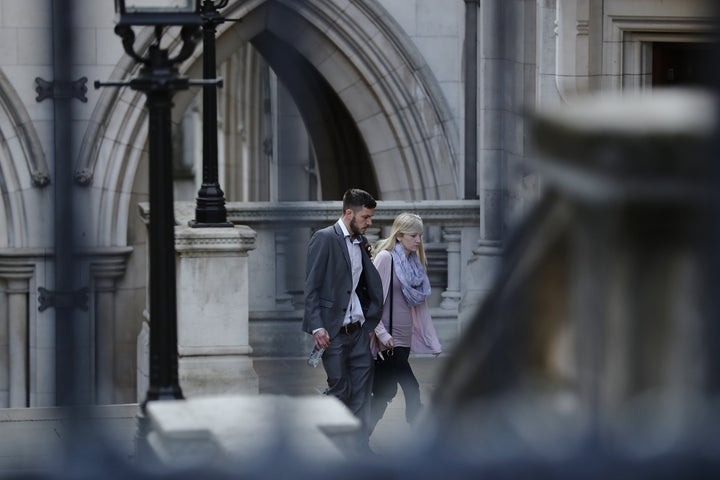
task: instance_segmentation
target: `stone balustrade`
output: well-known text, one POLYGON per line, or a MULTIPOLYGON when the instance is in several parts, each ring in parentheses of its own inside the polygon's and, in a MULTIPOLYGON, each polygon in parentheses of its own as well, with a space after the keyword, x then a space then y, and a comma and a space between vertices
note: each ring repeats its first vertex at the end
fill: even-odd
MULTIPOLYGON (((340 217, 342 206, 341 201, 321 201, 317 202, 230 202, 226 205, 229 220, 235 224, 248 226, 257 234, 255 250, 249 253, 249 308, 251 344, 256 355, 303 355, 308 338, 301 332, 298 324, 302 314, 306 248, 312 232, 335 222, 340 217)), ((419 214, 423 219, 425 228, 424 235, 432 292, 430 304, 441 341, 447 347, 454 343, 459 329, 458 308, 467 288, 465 267, 478 246, 480 202, 471 200, 452 201, 379 201, 367 237, 373 242, 388 234, 394 218, 401 212, 409 211, 419 214)), ((195 203, 176 202, 176 219, 181 226, 194 217, 195 203)))

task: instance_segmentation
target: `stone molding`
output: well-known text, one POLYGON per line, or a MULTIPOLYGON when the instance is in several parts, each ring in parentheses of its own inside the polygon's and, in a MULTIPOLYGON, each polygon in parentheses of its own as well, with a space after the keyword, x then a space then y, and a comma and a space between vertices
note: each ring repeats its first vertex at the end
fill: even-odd
POLYGON ((177 254, 184 256, 202 255, 210 253, 224 252, 235 252, 246 255, 248 251, 255 249, 255 243, 256 233, 247 226, 240 225, 230 228, 203 228, 175 227, 175 246, 177 254))
MULTIPOLYGON (((36 265, 49 257, 53 254, 43 249, 0 249, 0 278, 8 280, 20 280, 23 285, 23 293, 28 293, 28 280, 35 275, 36 265)), ((17 283, 13 281, 14 288, 17 288, 17 283)))
POLYGON ((20 263, 14 264, 8 264, 0 261, 0 278, 8 280, 8 285, 17 293, 28 293, 28 285, 27 281, 34 275, 35 267, 33 264, 20 263), (21 290, 17 290, 17 285, 24 285, 21 290))
MULTIPOLYGON (((322 225, 336 221, 340 216, 342 205, 341 201, 320 201, 314 202, 305 201, 301 202, 228 202, 226 206, 228 214, 228 220, 236 224, 245 225, 264 224, 293 225, 322 225)), ((389 225, 399 213, 408 211, 417 213, 422 216, 425 224, 441 224, 445 226, 479 226, 480 200, 448 200, 400 201, 387 200, 389 201, 379 201, 373 219, 374 223, 382 226, 389 225)), ((193 218, 194 202, 175 202, 175 212, 177 221, 182 224, 193 218)), ((141 216, 146 223, 149 219, 149 203, 140 203, 139 207, 141 216)))
POLYGON ((649 50, 653 42, 673 42, 684 41, 689 42, 708 41, 717 32, 717 23, 709 19, 693 18, 669 18, 665 16, 646 15, 642 16, 608 15, 605 28, 606 36, 603 40, 604 60, 607 69, 603 73, 610 83, 603 89, 638 89, 649 87, 644 81, 650 82, 650 73, 647 69, 645 59, 652 56, 649 50))
POLYGON ((94 249, 82 253, 84 257, 89 258, 90 270, 95 278, 112 279, 116 279, 124 275, 127 265, 128 256, 135 250, 131 247, 111 247, 102 249, 94 249))
MULTIPOLYGON (((301 226, 324 225, 336 221, 340 216, 342 205, 341 201, 304 201, 300 202, 226 202, 229 221, 236 224, 235 229, 244 225, 267 224, 301 226)), ((373 219, 374 224, 381 226, 389 226, 398 214, 404 212, 414 212, 420 214, 426 225, 439 224, 448 227, 479 226, 480 200, 446 200, 398 201, 379 201, 373 219)), ((194 202, 175 202, 175 214, 178 224, 184 225, 193 218, 195 206, 194 202)), ((141 217, 145 224, 149 222, 150 214, 149 203, 143 202, 138 205, 141 217)), ((185 242, 179 234, 180 230, 176 227, 176 241, 178 252, 185 242)), ((218 231, 223 229, 203 229, 218 231)))

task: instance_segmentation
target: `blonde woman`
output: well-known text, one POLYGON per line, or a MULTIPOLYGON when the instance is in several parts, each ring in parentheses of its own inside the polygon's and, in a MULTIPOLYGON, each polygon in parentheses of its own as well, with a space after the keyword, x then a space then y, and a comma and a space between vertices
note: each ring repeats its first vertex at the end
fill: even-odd
POLYGON ((390 236, 379 241, 375 247, 373 262, 380 274, 383 290, 384 307, 381 321, 374 330, 375 338, 371 344, 373 353, 377 358, 374 378, 370 425, 371 431, 384 414, 388 404, 396 396, 398 383, 402 387, 406 405, 406 420, 412 424, 417 417, 422 407, 418 382, 409 363, 409 352, 441 354, 441 347, 432 322, 427 301, 431 291, 426 269, 426 258, 422 240, 423 224, 420 216, 408 212, 397 215, 393 223, 390 236))

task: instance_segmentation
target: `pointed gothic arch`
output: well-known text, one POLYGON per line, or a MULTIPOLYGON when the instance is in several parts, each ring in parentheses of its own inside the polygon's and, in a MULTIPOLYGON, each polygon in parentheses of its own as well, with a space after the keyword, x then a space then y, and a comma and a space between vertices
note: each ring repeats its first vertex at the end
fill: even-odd
MULTIPOLYGON (((310 124, 311 135, 324 148, 321 177, 328 184, 364 169, 359 181, 374 181, 379 199, 458 199, 458 133, 452 123, 450 110, 422 57, 393 20, 375 0, 356 2, 320 0, 311 3, 285 0, 232 0, 224 12, 228 17, 243 18, 242 22, 227 22, 218 29, 217 58, 221 63, 232 54, 238 43, 251 42, 263 52, 281 49, 275 61, 278 77, 286 84, 300 81, 293 94, 310 124), (336 133, 347 133, 350 125, 357 133, 350 132, 350 148, 367 150, 353 157, 361 161, 347 163, 337 157, 348 151, 348 137, 339 140, 326 130, 338 116, 343 116, 336 133), (315 74, 292 79, 292 70, 283 71, 283 52, 315 74), (302 92, 321 92, 320 98, 314 103, 298 96, 302 92), (311 125, 318 117, 320 124, 311 125)), ((141 95, 126 88, 115 92, 103 92, 84 140, 76 178, 79 182, 87 184, 98 226, 89 242, 99 245, 125 245, 130 191, 147 138, 143 100, 141 95)), ((183 75, 201 77, 201 48, 180 68, 183 75)), ((193 93, 176 94, 174 114, 180 116, 192 100, 193 93)), ((125 57, 113 77, 122 78, 131 74, 134 65, 125 57)), ((137 38, 150 39, 143 31, 137 38)))
POLYGON ((22 247, 29 246, 28 221, 25 207, 26 191, 34 187, 44 187, 50 183, 49 171, 38 135, 34 128, 29 115, 15 89, 4 73, 0 70, 0 247, 22 247))
MULTIPOLYGON (((346 152, 339 146, 328 145, 344 135, 338 131, 349 126, 355 129, 368 152, 369 164, 381 199, 459 199, 457 144, 459 136, 452 123, 450 109, 423 58, 403 31, 376 1, 352 2, 325 0, 310 2, 277 0, 248 2, 231 1, 225 13, 230 17, 243 18, 242 22, 225 25, 218 35, 218 60, 222 61, 221 52, 231 51, 233 43, 249 41, 261 51, 286 86, 290 88, 305 118, 316 148, 325 148, 334 165, 325 162, 322 184, 331 183, 338 178, 356 177, 357 169, 343 172, 341 159, 346 152), (307 92, 317 93, 319 98, 314 104, 302 95, 307 92), (337 126, 335 121, 346 113, 349 119, 348 124, 337 126), (331 138, 326 142, 321 137, 329 131, 331 138), (311 74, 293 75, 293 69, 311 74), (290 72, 283 74, 283 67, 290 72)), ((360 176, 358 180, 370 182, 371 178, 360 176)))

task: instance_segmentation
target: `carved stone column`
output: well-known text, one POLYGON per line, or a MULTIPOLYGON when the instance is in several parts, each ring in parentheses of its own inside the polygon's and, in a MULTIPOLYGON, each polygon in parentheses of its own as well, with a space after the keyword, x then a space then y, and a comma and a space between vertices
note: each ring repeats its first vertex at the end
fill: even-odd
POLYGON ((290 237, 284 232, 275 232, 275 256, 276 266, 275 270, 276 300, 276 310, 294 310, 292 295, 288 293, 287 280, 287 275, 288 271, 287 264, 287 243, 290 237))
POLYGON ((96 309, 95 320, 95 400, 96 404, 113 404, 114 376, 114 358, 115 352, 114 317, 113 313, 114 307, 115 278, 101 277, 95 280, 95 305, 96 309), (99 313, 106 311, 106 315, 99 313))
POLYGON ((249 344, 248 269, 248 252, 255 248, 255 232, 247 226, 237 226, 230 228, 192 228, 181 226, 175 229, 177 257, 178 328, 179 378, 185 397, 213 394, 234 393, 258 393, 258 380, 250 355, 252 350, 249 344))
POLYGON ((34 272, 34 267, 30 264, 4 267, 0 274, 6 281, 7 288, 8 350, 8 408, 24 408, 29 406, 28 390, 29 374, 28 358, 29 354, 28 329, 29 317, 28 306, 29 280, 34 272))
POLYGON ((460 283, 461 265, 460 267, 461 249, 461 228, 443 228, 442 232, 443 240, 447 245, 447 286, 445 291, 440 295, 443 299, 440 306, 444 309, 451 310, 457 309, 461 300, 460 283))
POLYGON ((132 251, 131 247, 118 251, 100 252, 101 257, 91 261, 90 270, 94 280, 95 302, 95 310, 94 314, 95 324, 95 401, 98 404, 111 404, 115 402, 115 326, 115 304, 116 280, 124 275, 126 269, 127 255, 132 251))
POLYGON ((8 333, 9 328, 8 321, 8 309, 7 288, 5 280, 0 277, 0 408, 7 408, 9 405, 9 344, 8 333))
POLYGON ((502 259, 502 245, 501 241, 481 239, 472 251, 473 256, 468 260, 463 279, 463 294, 458 314, 458 322, 461 329, 470 323, 492 287, 495 273, 499 270, 502 259))

